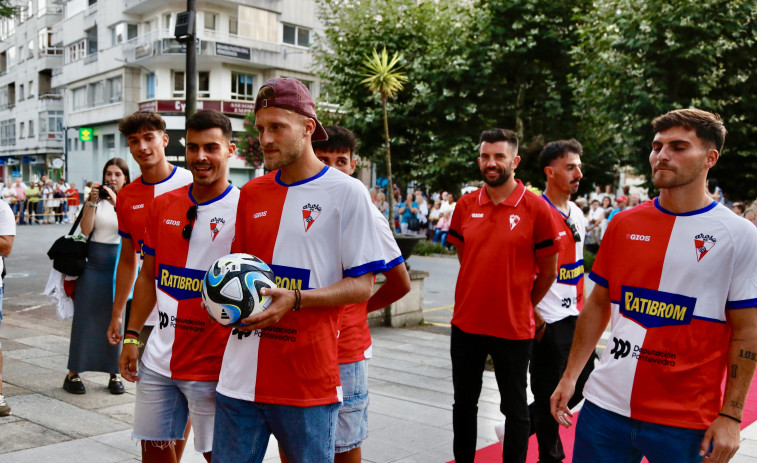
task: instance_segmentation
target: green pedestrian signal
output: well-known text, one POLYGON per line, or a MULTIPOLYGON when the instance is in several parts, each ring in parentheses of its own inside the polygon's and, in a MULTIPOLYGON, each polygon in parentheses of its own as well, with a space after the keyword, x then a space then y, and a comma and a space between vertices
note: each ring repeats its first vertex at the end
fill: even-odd
POLYGON ((93 137, 93 129, 91 128, 80 128, 79 131, 79 137, 80 141, 84 142, 88 141, 92 141, 93 137))

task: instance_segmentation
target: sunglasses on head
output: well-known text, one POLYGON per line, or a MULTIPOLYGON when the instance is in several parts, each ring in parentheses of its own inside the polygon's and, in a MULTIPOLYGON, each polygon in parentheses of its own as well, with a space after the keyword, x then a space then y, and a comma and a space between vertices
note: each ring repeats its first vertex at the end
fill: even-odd
POLYGON ((189 208, 187 212, 186 217, 190 222, 183 228, 182 233, 182 237, 189 242, 193 228, 193 224, 196 218, 198 206, 195 204, 189 208))
POLYGON ((564 217, 564 222, 568 225, 571 230, 573 234, 574 240, 576 242, 581 242, 581 237, 578 228, 575 223, 570 217, 566 217, 565 219, 564 217))

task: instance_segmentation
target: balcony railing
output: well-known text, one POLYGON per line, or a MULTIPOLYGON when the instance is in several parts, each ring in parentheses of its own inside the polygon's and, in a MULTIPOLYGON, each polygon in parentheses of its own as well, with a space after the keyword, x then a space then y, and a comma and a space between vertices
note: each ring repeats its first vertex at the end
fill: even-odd
MULTIPOLYGON (((124 43, 123 50, 127 61, 134 61, 154 56, 168 54, 184 54, 186 49, 185 45, 176 41, 172 31, 167 29, 161 29, 139 36, 124 43)), ((199 54, 206 55, 215 55, 213 44, 217 42, 221 42, 249 48, 253 50, 260 50, 272 53, 281 53, 283 49, 280 44, 262 41, 224 33, 214 32, 210 34, 205 30, 205 36, 199 42, 197 48, 199 54)))
POLYGON ((97 61, 98 59, 98 52, 91 54, 83 58, 83 63, 85 64, 89 64, 97 61))
POLYGON ((63 51, 64 51, 63 47, 46 47, 48 48, 41 49, 39 50, 38 55, 39 57, 52 56, 58 56, 63 55, 63 51))

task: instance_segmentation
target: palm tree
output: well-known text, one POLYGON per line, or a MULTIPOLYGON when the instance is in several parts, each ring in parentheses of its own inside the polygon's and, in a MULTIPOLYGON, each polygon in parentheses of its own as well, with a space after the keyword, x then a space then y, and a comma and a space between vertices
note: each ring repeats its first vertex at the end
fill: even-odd
POLYGON ((389 199, 389 219, 390 227, 394 231, 395 220, 394 215, 394 205, 393 184, 391 164, 390 138, 388 124, 387 102, 389 98, 394 98, 399 91, 403 89, 403 83, 408 81, 407 75, 400 71, 402 55, 395 52, 390 61, 385 47, 380 54, 374 48, 372 58, 365 55, 365 59, 362 64, 364 78, 360 83, 367 86, 370 91, 380 95, 383 110, 384 122, 384 132, 386 143, 387 183, 387 195, 389 199))

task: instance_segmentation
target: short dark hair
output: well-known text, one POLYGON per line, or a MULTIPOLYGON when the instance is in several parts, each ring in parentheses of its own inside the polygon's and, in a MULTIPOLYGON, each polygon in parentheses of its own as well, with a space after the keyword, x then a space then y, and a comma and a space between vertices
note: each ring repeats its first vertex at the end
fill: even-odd
POLYGON ((343 127, 335 125, 324 127, 329 139, 322 141, 316 141, 312 142, 313 149, 325 152, 329 152, 340 151, 344 149, 348 149, 350 153, 350 158, 352 158, 357 145, 357 139, 353 132, 343 127))
POLYGON ((496 128, 494 129, 485 130, 480 134, 479 147, 483 142, 494 143, 502 141, 507 142, 514 146, 514 147, 517 152, 518 144, 518 139, 516 133, 508 129, 496 128))
POLYGON ((723 148, 727 131, 721 118, 718 114, 709 112, 695 108, 685 108, 671 111, 654 119, 652 123, 652 127, 655 134, 669 129, 675 127, 683 127, 689 130, 694 130, 698 138, 709 148, 714 148, 721 152, 723 148))
POLYGON ((158 113, 147 111, 138 111, 120 120, 118 127, 119 131, 125 136, 129 136, 137 133, 143 130, 152 130, 165 132, 166 128, 165 122, 158 113))
POLYGON ((539 164, 542 171, 556 159, 563 157, 568 152, 578 154, 579 156, 583 154, 581 143, 572 137, 571 139, 554 141, 549 143, 544 147, 539 156, 539 164))
POLYGON ((123 173, 125 178, 125 182, 124 185, 130 183, 130 174, 128 166, 125 160, 118 157, 114 157, 107 161, 103 167, 102 176, 102 183, 104 183, 107 169, 109 166, 114 165, 118 167, 123 173))
POLYGON ((230 120, 225 114, 214 110, 200 110, 188 118, 186 122, 186 129, 189 130, 202 131, 214 128, 220 128, 227 141, 230 142, 232 134, 232 128, 230 120))

